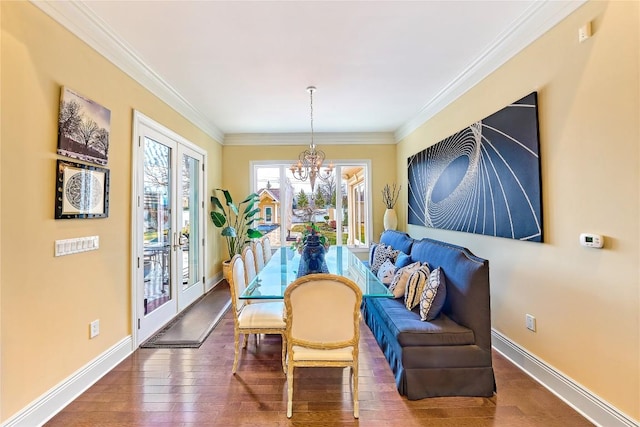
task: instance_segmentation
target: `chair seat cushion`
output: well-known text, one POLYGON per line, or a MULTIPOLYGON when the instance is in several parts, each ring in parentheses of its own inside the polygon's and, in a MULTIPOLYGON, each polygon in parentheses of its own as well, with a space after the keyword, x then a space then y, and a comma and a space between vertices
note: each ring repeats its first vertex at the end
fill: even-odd
POLYGON ((337 349, 325 350, 311 349, 294 345, 292 346, 293 352, 293 361, 353 361, 353 346, 337 349))
POLYGON ((280 328, 285 329, 284 310, 284 305, 282 301, 278 301, 276 302, 267 302, 256 304, 248 304, 244 306, 238 318, 240 328, 280 328))

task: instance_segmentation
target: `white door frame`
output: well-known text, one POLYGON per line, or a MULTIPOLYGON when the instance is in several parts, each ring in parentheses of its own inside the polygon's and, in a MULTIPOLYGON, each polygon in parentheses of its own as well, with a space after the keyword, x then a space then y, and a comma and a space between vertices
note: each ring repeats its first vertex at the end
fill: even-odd
MULTIPOLYGON (((167 138, 196 152, 202 154, 203 160, 201 188, 202 200, 201 206, 202 212, 200 223, 201 249, 200 263, 202 270, 197 273, 202 275, 202 290, 205 291, 205 262, 207 258, 206 249, 205 202, 205 196, 204 192, 207 179, 206 173, 207 155, 206 151, 174 132, 160 124, 138 111, 134 110, 133 115, 131 194, 131 227, 130 231, 131 253, 131 302, 132 322, 131 326, 132 344, 134 351, 148 337, 139 335, 140 320, 144 315, 138 308, 139 288, 141 281, 143 266, 142 242, 138 240, 139 229, 143 226, 139 213, 142 201, 142 189, 138 188, 138 178, 140 159, 139 143, 142 129, 147 128, 161 134, 167 138)), ((177 290, 176 275, 174 271, 174 279, 171 284, 177 290)), ((176 302, 179 295, 179 291, 174 291, 176 302)), ((177 215, 172 215, 174 223, 177 215)), ((176 149, 174 155, 180 151, 176 149)), ((176 308, 176 314, 180 311, 176 308)))

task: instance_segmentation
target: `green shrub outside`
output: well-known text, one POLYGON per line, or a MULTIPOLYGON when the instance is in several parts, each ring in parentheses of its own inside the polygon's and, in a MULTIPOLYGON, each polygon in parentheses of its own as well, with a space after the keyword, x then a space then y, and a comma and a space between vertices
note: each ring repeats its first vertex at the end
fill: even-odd
MULTIPOLYGON (((336 233, 335 229, 331 228, 327 223, 317 222, 315 224, 319 229, 321 234, 323 234, 331 245, 336 245, 336 233)), ((292 226, 291 231, 293 233, 302 233, 306 224, 301 223, 292 226)), ((347 244, 347 236, 345 232, 342 237, 342 244, 347 244)))

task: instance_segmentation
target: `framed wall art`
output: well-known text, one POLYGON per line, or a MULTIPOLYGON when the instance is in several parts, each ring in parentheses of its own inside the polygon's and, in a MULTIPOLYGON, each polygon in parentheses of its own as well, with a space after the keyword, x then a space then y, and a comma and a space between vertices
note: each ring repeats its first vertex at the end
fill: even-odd
POLYGON ((108 217, 109 199, 109 170, 101 167, 77 163, 58 159, 57 164, 56 189, 55 218, 60 219, 87 218, 103 218, 108 217))
POLYGON ((469 126, 449 137, 408 158, 408 224, 537 242, 543 242, 540 162, 537 93, 533 92, 499 111, 469 126))
POLYGON ((105 166, 108 160, 110 121, 110 110, 95 102, 63 86, 62 90, 58 126, 58 147, 57 154, 105 166))

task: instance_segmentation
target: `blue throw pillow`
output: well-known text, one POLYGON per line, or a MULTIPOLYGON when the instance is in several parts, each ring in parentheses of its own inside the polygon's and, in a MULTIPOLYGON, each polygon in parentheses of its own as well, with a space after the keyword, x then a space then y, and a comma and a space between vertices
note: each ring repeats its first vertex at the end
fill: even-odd
POLYGON ((400 252, 397 257, 395 261, 395 267, 398 269, 406 266, 410 264, 411 264, 411 257, 408 255, 402 252, 400 252))
POLYGON ((378 244, 376 243, 375 243, 370 246, 369 255, 369 260, 368 258, 369 264, 369 268, 372 264, 373 265, 375 250, 378 244))

